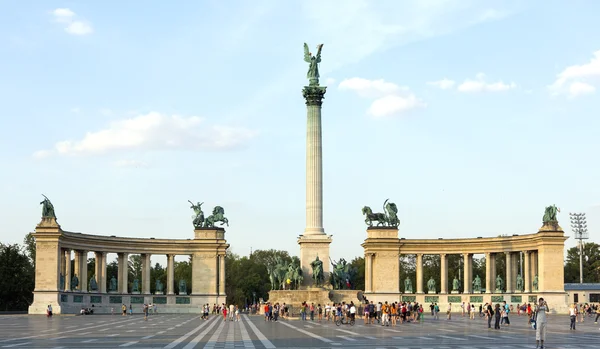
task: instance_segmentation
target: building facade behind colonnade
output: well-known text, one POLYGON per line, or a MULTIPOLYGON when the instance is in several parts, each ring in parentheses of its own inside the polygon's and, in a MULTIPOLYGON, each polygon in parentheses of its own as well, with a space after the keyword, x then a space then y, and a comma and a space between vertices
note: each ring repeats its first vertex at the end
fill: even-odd
POLYGON ((194 222, 194 239, 166 239, 111 237, 63 231, 56 219, 53 206, 46 197, 41 221, 37 226, 34 234, 36 242, 36 268, 34 300, 29 309, 29 314, 45 314, 48 305, 52 305, 55 314, 68 314, 79 313, 82 308, 93 308, 96 313, 120 312, 122 304, 131 305, 137 311, 142 304, 156 304, 161 312, 186 312, 199 313, 203 304, 217 304, 226 302, 225 283, 225 255, 229 246, 225 239, 225 229, 214 227, 214 223, 219 217, 227 221, 222 215, 222 208, 216 207, 208 227, 196 221, 201 212, 204 223, 204 215, 198 206, 191 205, 196 210, 200 210, 194 222), (151 264, 150 259, 152 255, 167 255, 167 282, 165 289, 159 288, 155 294, 151 294, 150 277, 151 264), (176 255, 191 255, 192 273, 191 295, 187 293, 188 286, 180 280, 175 280, 174 269, 176 255), (128 292, 128 257, 133 254, 140 254, 142 258, 142 272, 138 288, 128 292), (107 276, 107 253, 116 253, 118 257, 118 277, 110 280, 107 276), (95 260, 95 274, 93 278, 87 275, 87 252, 94 252, 95 260), (74 259, 74 269, 71 268, 72 255, 74 259), (87 282, 96 284, 92 288, 87 282))
MULTIPOLYGON (((556 220, 555 214, 551 217, 544 216, 543 226, 534 234, 464 239, 411 239, 399 238, 397 227, 383 225, 379 227, 370 226, 367 230, 367 238, 362 245, 365 255, 365 295, 369 301, 415 301, 427 306, 432 303, 437 303, 444 312, 449 302, 459 311, 461 303, 481 304, 506 302, 515 306, 525 303, 534 303, 540 296, 546 300, 554 313, 568 313, 568 297, 564 287, 564 242, 567 238, 556 220), (448 278, 448 255, 461 255, 463 260, 462 285, 462 293, 448 278), (440 280, 424 280, 423 259, 424 255, 440 255, 440 280), (416 255, 416 280, 412 280, 400 272, 400 255, 416 255), (485 282, 473 274, 473 254, 485 254, 485 282), (501 276, 496 273, 496 257, 504 255, 506 263, 506 274, 501 276), (519 255, 523 252, 522 276, 518 267, 519 255)), ((551 206, 545 210, 551 211, 557 207, 551 206)))

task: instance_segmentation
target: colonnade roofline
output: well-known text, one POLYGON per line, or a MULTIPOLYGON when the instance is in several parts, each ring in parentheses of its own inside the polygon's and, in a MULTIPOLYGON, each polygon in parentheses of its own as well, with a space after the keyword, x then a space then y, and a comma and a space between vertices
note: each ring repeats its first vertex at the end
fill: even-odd
MULTIPOLYGON (((214 251, 218 251, 218 254, 225 254, 226 250, 229 246, 223 238, 211 239, 212 241, 208 243, 207 239, 175 239, 153 238, 122 237, 97 235, 66 231, 60 230, 59 242, 61 248, 99 252, 112 253, 145 254, 150 254, 163 255, 167 254, 182 255, 191 255, 197 252, 208 249, 214 251)), ((224 230, 216 228, 209 230, 223 232, 224 230)), ((37 236, 45 234, 37 232, 37 236)))
MULTIPOLYGON (((532 234, 491 237, 435 239, 374 238, 368 237, 361 246, 366 249, 365 252, 374 252, 381 249, 389 251, 392 248, 397 247, 399 254, 462 254, 466 253, 471 254, 477 254, 511 252, 534 250, 538 249, 542 245, 546 246, 551 245, 564 246, 564 242, 568 237, 561 231, 544 231, 532 234)), ((375 230, 384 230, 380 228, 375 230)))

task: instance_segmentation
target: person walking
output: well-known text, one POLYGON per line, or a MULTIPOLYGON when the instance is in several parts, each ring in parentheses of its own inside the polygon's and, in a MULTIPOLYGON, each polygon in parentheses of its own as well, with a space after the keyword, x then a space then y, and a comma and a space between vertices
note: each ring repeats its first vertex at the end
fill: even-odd
POLYGON ((540 298, 536 313, 536 348, 544 349, 544 343, 546 335, 547 318, 546 315, 549 311, 548 305, 544 299, 540 298))
POLYGON ((449 303, 447 310, 447 320, 451 320, 452 312, 452 303, 449 303))
POLYGON ((493 318, 494 312, 493 308, 491 303, 489 303, 488 305, 487 303, 486 314, 488 325, 488 329, 491 328, 491 322, 493 318))
POLYGON ((495 306, 495 310, 494 310, 493 314, 495 317, 495 324, 494 329, 500 329, 500 325, 501 313, 500 304, 497 303, 495 306))

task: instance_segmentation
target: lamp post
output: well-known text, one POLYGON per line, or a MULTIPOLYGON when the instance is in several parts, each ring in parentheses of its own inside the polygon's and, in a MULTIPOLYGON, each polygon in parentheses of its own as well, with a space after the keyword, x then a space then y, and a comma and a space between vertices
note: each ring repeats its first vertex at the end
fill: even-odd
POLYGON ((572 230, 575 234, 575 239, 579 239, 580 255, 580 283, 583 283, 583 240, 589 238, 587 231, 587 229, 585 213, 570 213, 571 227, 572 230))

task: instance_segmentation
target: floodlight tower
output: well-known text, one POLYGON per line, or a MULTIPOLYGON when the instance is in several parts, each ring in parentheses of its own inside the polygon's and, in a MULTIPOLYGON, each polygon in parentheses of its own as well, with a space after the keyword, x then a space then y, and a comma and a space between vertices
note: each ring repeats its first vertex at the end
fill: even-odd
POLYGON ((585 213, 570 213, 571 227, 572 230, 575 234, 575 239, 579 239, 580 255, 580 283, 583 283, 583 240, 589 238, 587 231, 587 229, 585 213))

